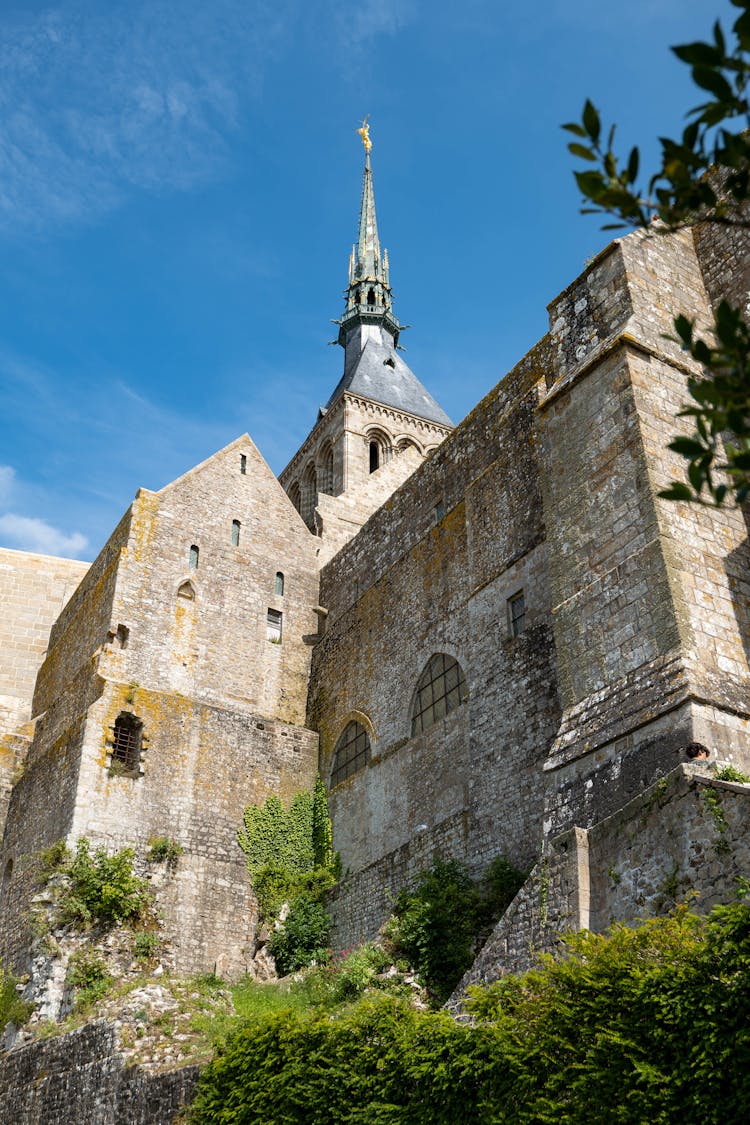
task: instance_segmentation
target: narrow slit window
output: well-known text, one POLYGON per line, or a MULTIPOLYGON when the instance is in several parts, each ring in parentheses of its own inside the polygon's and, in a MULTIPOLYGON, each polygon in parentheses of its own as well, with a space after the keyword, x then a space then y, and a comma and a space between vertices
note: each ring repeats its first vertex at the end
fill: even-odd
POLYGON ((508 613, 510 633, 512 637, 517 637, 525 630, 525 600, 523 591, 520 591, 508 600, 508 613))
POLYGON ((275 594, 280 597, 284 595, 284 576, 282 572, 277 572, 275 578, 275 594))
POLYGON ((191 545, 189 552, 189 568, 194 570, 198 568, 199 560, 199 547, 196 545, 191 545))
POLYGON ((281 612, 269 608, 267 612, 266 635, 267 640, 274 644, 282 644, 282 620, 283 616, 281 612))
POLYGON ((240 531, 241 525, 239 520, 232 520, 231 544, 235 547, 239 545, 240 537, 240 531))
POLYGON ((240 454, 240 472, 242 475, 246 475, 247 465, 247 458, 245 454, 240 454))
POLYGON ((379 468, 380 458, 380 450, 377 442, 371 441, 369 444, 369 469, 370 473, 374 472, 379 468))
POLYGON ((111 765, 117 772, 133 774, 139 773, 143 725, 142 721, 130 712, 122 712, 115 722, 113 730, 111 765))

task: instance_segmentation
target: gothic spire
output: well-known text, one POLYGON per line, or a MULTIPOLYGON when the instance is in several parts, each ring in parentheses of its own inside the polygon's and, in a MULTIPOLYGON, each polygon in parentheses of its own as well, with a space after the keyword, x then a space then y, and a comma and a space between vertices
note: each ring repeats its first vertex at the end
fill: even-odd
POLYGON ((391 335, 396 346, 401 326, 391 312, 392 297, 389 281, 389 267, 387 250, 382 253, 378 233, 370 152, 373 146, 369 136, 369 128, 366 117, 359 131, 365 151, 365 160, 357 242, 353 246, 350 258, 346 309, 343 316, 338 322, 340 329, 338 342, 345 346, 351 330, 362 324, 380 325, 391 335))

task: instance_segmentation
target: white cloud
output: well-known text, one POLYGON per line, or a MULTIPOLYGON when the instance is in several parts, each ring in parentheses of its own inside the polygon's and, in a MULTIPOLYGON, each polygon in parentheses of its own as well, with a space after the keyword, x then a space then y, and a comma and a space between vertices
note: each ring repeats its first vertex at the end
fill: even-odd
POLYGON ((67 0, 39 14, 0 18, 0 230, 44 228, 53 223, 91 218, 109 209, 133 189, 188 188, 218 173, 228 158, 228 136, 239 126, 241 99, 258 94, 265 69, 278 47, 293 0, 212 0, 211 4, 188 5, 172 0, 133 0, 129 4, 93 6, 85 0, 67 0))
POLYGON ((87 549, 88 541, 79 531, 67 534, 40 519, 9 513, 0 516, 0 537, 8 541, 8 545, 21 550, 67 557, 79 557, 87 549))

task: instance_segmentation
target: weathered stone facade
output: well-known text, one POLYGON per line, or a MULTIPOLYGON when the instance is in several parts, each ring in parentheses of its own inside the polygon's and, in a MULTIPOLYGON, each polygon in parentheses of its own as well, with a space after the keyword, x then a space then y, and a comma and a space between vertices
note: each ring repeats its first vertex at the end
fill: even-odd
MULTIPOLYGON (((52 627, 30 700, 28 662, 19 721, 34 720, 6 741, 6 776, 24 766, 11 795, 1 855, 0 953, 18 964, 24 959, 24 857, 60 837, 145 848, 151 835, 171 836, 185 848, 176 871, 157 888, 176 967, 241 972, 253 947, 255 911, 235 833, 245 804, 311 787, 317 767, 329 786, 335 838, 346 874, 331 903, 341 946, 375 935, 389 911, 389 896, 439 855, 462 859, 477 874, 498 854, 534 870, 493 940, 492 972, 522 964, 521 953, 566 926, 595 926, 658 906, 659 867, 643 899, 604 887, 602 871, 617 870, 623 889, 633 883, 622 864, 645 871, 669 834, 696 889, 721 886, 723 896, 750 862, 739 845, 720 871, 689 859, 688 832, 705 842, 710 825, 700 820, 700 781, 677 771, 684 743, 697 737, 722 759, 750 769, 750 573, 746 513, 664 502, 657 494, 682 465, 666 448, 695 368, 669 337, 673 315, 685 311, 707 332, 713 306, 725 292, 736 299, 748 284, 747 236, 694 231, 636 234, 614 242, 549 306, 550 330, 456 429, 397 353, 400 328, 391 308, 387 258, 380 254, 368 161, 360 233, 338 337, 345 351, 344 376, 278 482, 246 435, 158 493, 142 490, 102 551, 79 585, 52 627), (615 823, 634 825, 664 777, 672 797, 648 806, 637 855, 615 823), (118 760, 116 727, 122 721, 141 725, 137 762, 118 760), (356 732, 359 757, 345 760, 346 731, 356 732)), ((62 607, 69 567, 61 561, 54 586, 62 607)), ((16 564, 34 575, 43 564, 23 557, 16 564)), ((744 791, 720 799, 742 810, 744 791)), ((12 644, 33 651, 12 625, 12 644)))

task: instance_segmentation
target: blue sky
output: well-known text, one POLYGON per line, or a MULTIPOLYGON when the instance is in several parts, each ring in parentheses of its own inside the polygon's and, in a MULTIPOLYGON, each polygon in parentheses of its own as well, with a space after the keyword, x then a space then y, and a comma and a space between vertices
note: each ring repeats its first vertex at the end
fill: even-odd
POLYGON ((653 155, 652 137, 677 130, 694 99, 686 69, 668 54, 668 45, 704 36, 717 15, 728 25, 732 10, 725 0, 655 0, 500 3, 495 0, 389 0, 350 7, 331 0, 129 0, 125 5, 95 0, 2 0, 0 21, 0 545, 86 559, 93 558, 140 486, 157 489, 247 430, 275 472, 281 470, 303 439, 340 376, 343 352, 326 344, 334 335, 360 201, 362 150, 355 129, 369 113, 380 237, 390 254, 396 314, 413 328, 403 335, 407 362, 454 420, 458 422, 546 330, 546 306, 607 240, 595 219, 582 217, 560 123, 577 117, 586 94, 619 126, 622 146, 638 141, 653 155))

